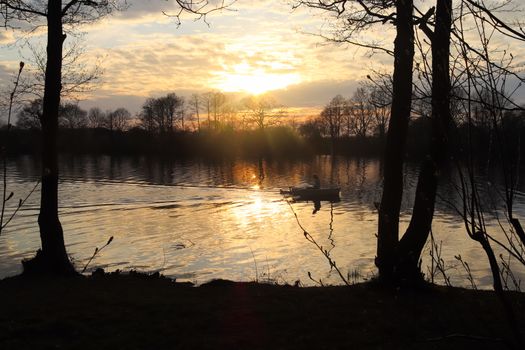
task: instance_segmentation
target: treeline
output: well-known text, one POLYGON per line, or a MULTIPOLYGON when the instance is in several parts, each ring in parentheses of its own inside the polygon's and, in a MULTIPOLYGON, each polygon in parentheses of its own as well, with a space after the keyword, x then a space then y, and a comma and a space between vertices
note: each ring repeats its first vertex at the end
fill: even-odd
MULTIPOLYGON (((284 111, 271 97, 266 96, 245 98, 240 100, 234 100, 219 92, 194 95, 188 100, 174 93, 160 97, 147 99, 139 112, 134 117, 126 108, 104 111, 95 107, 87 111, 72 103, 61 104, 59 111, 58 151, 64 153, 122 153, 131 154, 152 153, 169 154, 185 156, 297 156, 311 154, 315 152, 289 123, 284 111)), ((39 153, 41 133, 42 101, 38 99, 23 106, 17 116, 15 127, 10 129, 9 153, 39 153)), ((0 135, 6 131, 0 128, 0 135)))
MULTIPOLYGON (((391 85, 384 83, 363 83, 349 99, 339 95, 331 99, 319 115, 301 124, 298 129, 301 135, 314 144, 316 150, 320 150, 324 153, 343 154, 369 154, 382 155, 389 123, 391 104, 391 85)), ((474 146, 475 155, 485 157, 494 155, 496 143, 501 143, 501 133, 510 149, 525 151, 525 147, 521 141, 525 139, 525 107, 519 108, 513 103, 508 106, 501 106, 495 111, 489 92, 482 93, 479 100, 466 99, 460 92, 455 90, 451 100, 451 109, 454 125, 447 141, 450 145, 451 155, 462 157, 466 139, 474 146)), ((430 142, 431 116, 430 96, 414 99, 407 135, 407 155, 413 158, 423 157, 428 151, 430 142)))
MULTIPOLYGON (((316 153, 315 149, 291 127, 272 127, 264 130, 243 130, 224 129, 219 132, 201 131, 174 131, 173 133, 153 134, 139 128, 133 128, 127 131, 111 131, 102 128, 90 129, 62 129, 58 137, 58 149, 59 153, 98 154, 161 154, 179 156, 220 157, 299 157, 316 153)), ((40 154, 41 130, 18 129, 11 129, 8 154, 32 153, 40 154)), ((6 129, 2 128, 0 132, 0 138, 5 139, 6 129)))
MULTIPOLYGON (((120 108, 104 111, 97 107, 92 108, 88 111, 82 109, 77 103, 65 103, 60 105, 58 120, 60 129, 106 129, 112 131, 128 131, 134 129, 141 129, 150 133, 159 134, 169 133, 177 131, 200 131, 207 130, 220 131, 224 129, 246 130, 263 129, 274 126, 282 126, 288 124, 288 115, 286 109, 268 95, 239 98, 233 95, 227 95, 221 92, 209 92, 201 94, 194 94, 189 98, 185 98, 174 93, 155 98, 148 98, 142 106, 140 112, 133 116, 126 108, 120 108)), ((21 107, 17 117, 16 127, 22 129, 40 129, 43 108, 42 99, 37 99, 21 107)))
MULTIPOLYGON (((86 112, 76 104, 66 103, 60 106, 58 148, 61 153, 99 153, 142 154, 153 153, 183 156, 224 157, 247 156, 295 157, 316 154, 332 154, 374 156, 382 155, 389 118, 390 95, 388 86, 362 84, 349 99, 339 95, 331 99, 318 116, 298 123, 295 118, 288 117, 286 110, 266 96, 234 100, 219 92, 194 95, 187 100, 173 92, 161 97, 147 99, 138 114, 134 116, 124 108, 106 111, 95 107, 86 112)), ((491 112, 481 103, 472 103, 468 121, 462 110, 461 98, 457 98, 454 107, 455 131, 449 141, 458 154, 462 151, 461 140, 469 138, 481 156, 485 156, 491 152, 491 146, 496 142, 491 112)), ((9 144, 9 153, 40 153, 40 120, 42 113, 42 100, 35 100, 24 106, 19 112, 16 127, 11 129, 9 144)), ((430 140, 426 136, 430 127, 430 117, 427 102, 423 99, 414 104, 413 117, 409 125, 407 143, 407 155, 414 159, 425 155, 430 140)), ((503 131, 514 147, 523 147, 518 141, 525 138, 525 111, 510 110, 505 112, 497 127, 503 131)), ((0 128, 0 137, 4 140, 5 128, 0 128)))

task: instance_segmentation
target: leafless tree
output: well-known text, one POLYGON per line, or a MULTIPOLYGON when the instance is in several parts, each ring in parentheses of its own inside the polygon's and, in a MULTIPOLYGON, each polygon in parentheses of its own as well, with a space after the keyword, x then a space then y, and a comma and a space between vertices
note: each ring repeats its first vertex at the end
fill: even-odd
MULTIPOLYGON (((364 31, 374 25, 393 23, 396 29, 396 38, 394 42, 394 71, 392 83, 392 96, 391 113, 384 156, 384 174, 383 193, 379 209, 378 247, 376 263, 381 279, 387 281, 408 278, 418 278, 418 265, 420 254, 430 231, 434 209, 438 170, 447 155, 448 138, 453 119, 451 115, 451 97, 453 89, 450 79, 450 70, 454 70, 449 61, 451 39, 464 42, 469 51, 477 56, 478 62, 483 61, 492 67, 499 66, 489 60, 487 53, 466 41, 464 28, 452 29, 452 0, 437 1, 435 6, 423 11, 411 1, 390 1, 346 0, 330 2, 332 1, 301 1, 300 4, 328 11, 335 14, 334 22, 339 29, 327 38, 337 42, 345 42, 377 51, 392 53, 390 49, 371 42, 359 41, 364 31), (416 191, 416 200, 409 228, 403 237, 399 240, 399 211, 403 187, 402 172, 404 148, 409 117, 411 112, 412 72, 415 42, 427 44, 427 49, 420 49, 421 60, 416 67, 428 89, 426 96, 430 102, 432 126, 427 160, 422 166, 416 191), (414 26, 418 27, 426 38, 422 40, 415 40, 414 26)), ((470 13, 479 18, 483 23, 492 25, 494 31, 521 40, 523 36, 523 27, 519 25, 510 26, 495 16, 495 11, 501 10, 512 1, 494 4, 492 10, 486 6, 486 2, 465 0, 469 7, 470 13)), ((467 14, 463 13, 458 18, 463 18, 467 14)))
MULTIPOLYGON (((80 99, 84 94, 94 90, 103 72, 100 63, 97 59, 88 59, 82 41, 82 37, 76 36, 75 33, 70 33, 73 39, 64 43, 62 62, 62 82, 61 97, 69 99, 80 99)), ((25 46, 27 46, 31 55, 24 58, 28 63, 28 66, 33 68, 30 75, 21 83, 21 88, 24 94, 42 99, 44 94, 46 65, 47 61, 46 50, 42 47, 27 41, 25 46)))
POLYGON ((36 99, 23 106, 17 116, 18 118, 16 125, 20 128, 25 129, 41 129, 42 107, 42 99, 36 99))
POLYGON ((184 125, 184 99, 178 96, 174 93, 171 93, 165 96, 157 98, 149 98, 144 104, 142 108, 142 112, 140 117, 142 125, 149 131, 156 131, 160 133, 172 132, 179 120, 182 128, 184 125))
POLYGON ((200 130, 200 120, 201 100, 201 96, 195 93, 191 95, 189 104, 190 104, 193 115, 196 120, 197 124, 197 130, 200 130))
MULTIPOLYGON (((412 78, 414 51, 414 24, 424 19, 415 19, 413 14, 414 10, 413 0, 385 1, 364 0, 318 1, 299 0, 297 6, 306 6, 323 10, 334 14, 334 22, 336 29, 328 39, 338 42, 343 42, 377 51, 385 52, 394 56, 394 62, 392 88, 393 93, 388 131, 383 159, 384 169, 383 193, 379 209, 378 242, 376 265, 378 266, 380 278, 385 281, 395 280, 395 268, 397 257, 397 247, 399 240, 399 221, 402 195, 403 191, 403 168, 406 138, 411 109, 412 93, 412 78), (377 42, 362 40, 360 34, 375 26, 380 26, 385 24, 394 25, 396 31, 393 50, 377 42)), ((427 16, 422 16, 426 20, 427 16)))
POLYGON ((254 125, 257 129, 262 130, 266 129, 269 125, 273 125, 276 121, 276 110, 278 106, 275 100, 272 96, 266 95, 262 95, 260 96, 251 96, 244 99, 243 102, 244 113, 246 117, 248 124, 254 125))
MULTIPOLYGON (((23 22, 32 29, 43 27, 47 28, 47 42, 44 86, 42 124, 42 185, 39 223, 42 248, 37 254, 36 258, 24 264, 26 271, 46 271, 51 273, 70 274, 75 272, 66 252, 63 232, 58 213, 58 178, 57 139, 60 101, 62 88, 62 83, 64 43, 68 35, 81 25, 94 22, 114 11, 124 9, 126 5, 125 1, 113 0, 55 0, 43 1, 21 0, 0 0, 0 14, 4 27, 12 27, 23 22)), ((180 7, 180 11, 174 15, 179 18, 181 13, 188 12, 202 16, 218 7, 214 6, 208 11, 208 2, 195 2, 191 0, 176 0, 180 7)))
POLYGON ((368 100, 371 111, 371 114, 373 118, 373 124, 375 131, 378 135, 381 140, 384 140, 387 130, 391 105, 391 87, 389 86, 379 87, 374 85, 368 86, 369 94, 369 100, 368 100))
POLYGON ((106 113, 101 110, 101 109, 97 107, 92 107, 88 112, 87 119, 88 117, 88 127, 93 128, 102 128, 105 126, 105 122, 107 117, 106 113))
POLYGON ((331 144, 331 153, 334 154, 335 150, 335 143, 337 139, 341 136, 343 124, 344 120, 351 121, 348 117, 346 100, 340 95, 337 95, 324 107, 320 114, 319 119, 327 133, 330 138, 331 144))
POLYGON ((87 117, 87 112, 79 107, 78 104, 72 103, 67 103, 60 106, 59 113, 59 127, 70 129, 78 129, 87 127, 88 122, 87 117))
POLYGON ((226 96, 221 92, 217 91, 212 93, 210 105, 213 112, 214 122, 213 120, 214 125, 214 129, 215 127, 216 131, 219 127, 221 120, 220 121, 222 114, 222 110, 226 103, 226 96))
POLYGON ((105 127, 111 131, 117 131, 122 132, 128 129, 131 118, 131 113, 125 108, 117 108, 116 110, 108 112, 105 119, 105 127))
POLYGON ((367 136, 368 133, 373 120, 372 108, 369 102, 370 98, 369 94, 366 88, 362 87, 358 87, 349 101, 350 117, 352 129, 353 133, 357 136, 362 138, 367 136))

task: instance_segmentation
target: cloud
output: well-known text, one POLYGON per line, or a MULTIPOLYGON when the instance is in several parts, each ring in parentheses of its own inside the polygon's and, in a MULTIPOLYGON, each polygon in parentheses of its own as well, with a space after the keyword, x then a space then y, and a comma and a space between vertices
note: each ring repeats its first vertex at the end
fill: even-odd
POLYGON ((16 39, 13 32, 10 30, 0 30, 0 45, 6 45, 13 44, 16 40, 16 39))
MULTIPOLYGON (((128 9, 81 28, 86 31, 86 61, 101 60, 104 72, 97 90, 86 96, 86 105, 100 103, 103 108, 125 107, 137 112, 145 98, 172 92, 188 95, 192 92, 202 92, 221 87, 228 78, 240 71, 246 84, 259 84, 273 78, 288 80, 291 85, 273 92, 281 103, 289 107, 312 109, 320 108, 336 95, 351 96, 357 85, 372 70, 391 71, 393 58, 385 54, 367 55, 370 51, 343 44, 328 43, 314 33, 331 34, 334 21, 325 11, 303 8, 293 11, 287 0, 245 0, 235 3, 232 7, 235 11, 216 12, 209 16, 210 26, 202 21, 194 21, 195 17, 186 16, 180 28, 162 12, 177 13, 176 1, 146 0, 131 0, 128 9), (256 79, 255 72, 263 77, 256 79)), ((374 30, 361 33, 368 42, 379 42, 392 48, 394 34, 392 24, 377 25, 374 30)), ((524 47, 516 44, 514 55, 522 60, 524 47)), ((0 42, 12 40, 3 31, 0 35, 0 42)), ((8 60, 16 59, 12 53, 8 60)))
POLYGON ((317 108, 326 104, 335 96, 339 94, 345 97, 350 97, 358 86, 360 81, 354 80, 343 80, 339 81, 333 80, 325 80, 323 81, 315 81, 289 86, 288 88, 274 91, 272 93, 283 105, 293 107, 315 107, 317 108))

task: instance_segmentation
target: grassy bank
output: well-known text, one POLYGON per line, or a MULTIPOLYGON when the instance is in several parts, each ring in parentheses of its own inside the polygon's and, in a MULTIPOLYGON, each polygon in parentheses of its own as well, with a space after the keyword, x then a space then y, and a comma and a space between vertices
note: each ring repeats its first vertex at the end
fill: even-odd
MULTIPOLYGON (((395 348, 410 349, 493 349, 506 348, 505 340, 511 338, 499 302, 492 292, 430 286, 419 291, 385 290, 371 283, 345 287, 302 288, 296 287, 217 281, 198 287, 175 283, 171 280, 134 275, 107 275, 98 277, 67 279, 11 278, 0 281, 0 297, 2 301, 0 316, 0 349, 184 349, 205 348, 254 349, 306 348, 385 349, 395 348)), ((521 329, 525 332, 525 294, 512 294, 512 299, 521 329)))

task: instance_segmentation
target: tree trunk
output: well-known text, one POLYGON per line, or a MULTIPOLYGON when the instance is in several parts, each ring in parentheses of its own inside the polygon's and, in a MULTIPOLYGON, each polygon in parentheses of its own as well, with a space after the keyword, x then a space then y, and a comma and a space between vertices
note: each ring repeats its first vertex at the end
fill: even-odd
POLYGON ((379 270, 379 277, 384 280, 389 280, 393 277, 399 231, 399 217, 403 188, 403 179, 402 174, 407 130, 411 107, 413 58, 414 54, 414 35, 412 17, 413 0, 398 0, 396 4, 397 19, 396 24, 396 38, 394 44, 394 58, 393 95, 390 119, 383 162, 384 166, 384 175, 383 192, 379 212, 378 241, 376 264, 379 270))
POLYGON ((409 226, 398 247, 399 269, 402 278, 417 278, 422 276, 419 270, 419 259, 430 232, 433 219, 439 173, 442 169, 448 154, 448 136, 452 123, 450 108, 450 93, 451 89, 449 67, 450 40, 451 30, 452 0, 437 1, 435 21, 435 29, 431 39, 432 49, 432 119, 431 140, 429 153, 423 162, 419 176, 413 212, 409 226))
POLYGON ((62 28, 62 0, 49 0, 48 5, 48 13, 47 18, 48 26, 47 62, 46 67, 42 122, 42 169, 41 192, 41 207, 38 219, 42 249, 37 254, 35 259, 25 264, 26 271, 37 270, 41 272, 64 274, 74 273, 74 269, 68 258, 65 247, 62 227, 58 215, 58 170, 57 143, 58 121, 61 87, 62 48, 65 37, 62 28))

